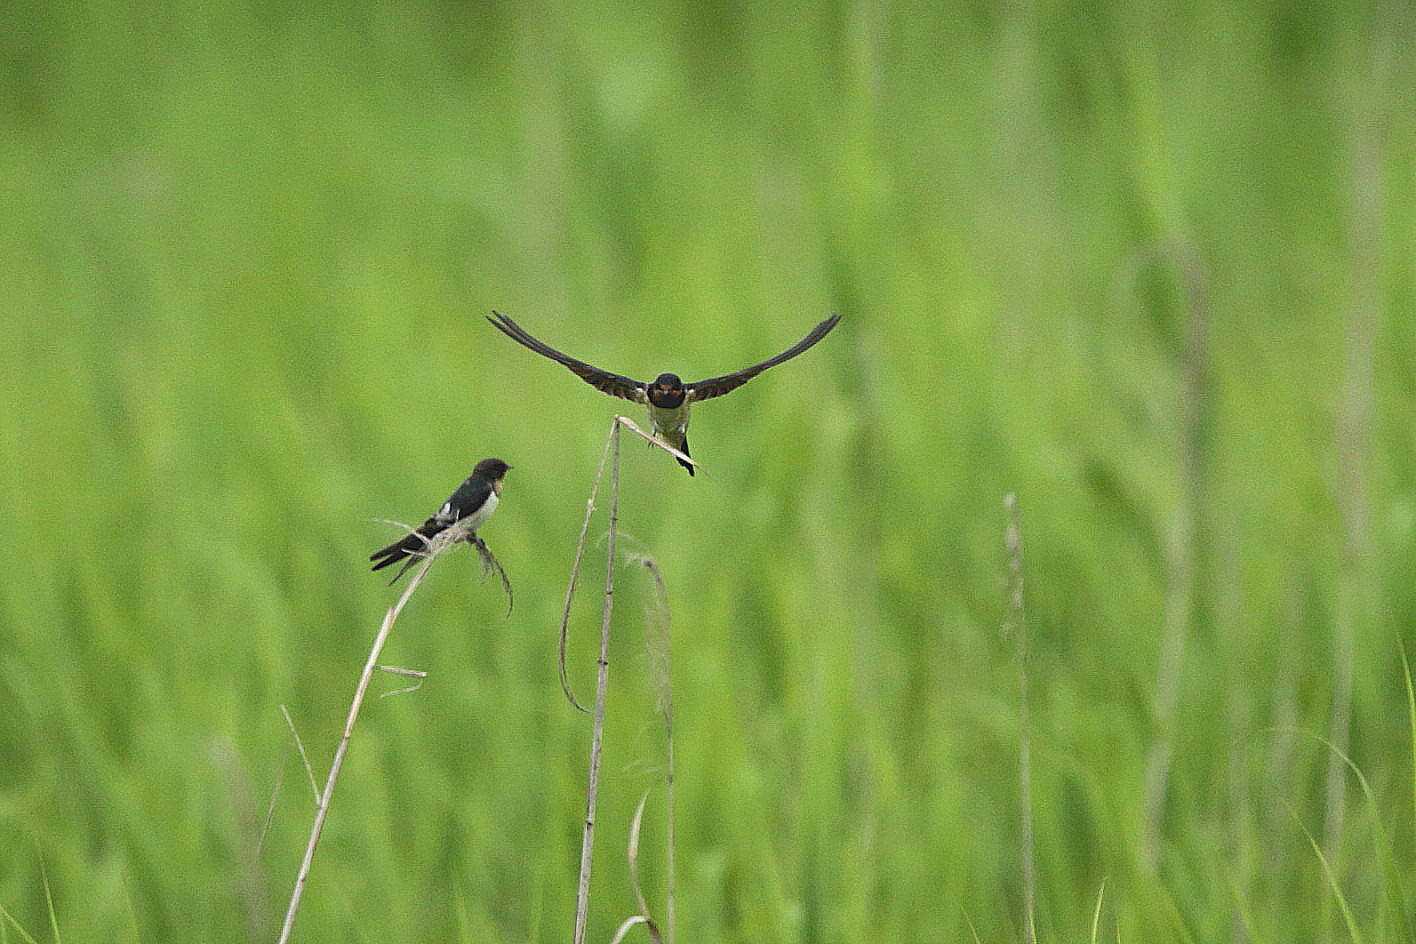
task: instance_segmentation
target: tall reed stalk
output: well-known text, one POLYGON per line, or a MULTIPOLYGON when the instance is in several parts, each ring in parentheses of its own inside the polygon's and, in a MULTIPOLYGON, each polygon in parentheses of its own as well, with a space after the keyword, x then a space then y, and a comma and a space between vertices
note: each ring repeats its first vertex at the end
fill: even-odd
MULTIPOLYGON (((610 522, 607 541, 606 573, 597 674, 596 693, 592 715, 592 728, 585 813, 573 937, 574 944, 583 944, 588 920, 589 898, 608 682, 610 633, 612 620, 618 523, 620 430, 628 429, 674 456, 692 463, 692 459, 661 440, 645 432, 626 417, 618 416, 612 421, 607 447, 611 470, 610 522)), ((569 683, 566 662, 569 615, 574 597, 590 519, 604 470, 603 458, 592 489, 573 564, 563 615, 560 640, 560 675, 564 691, 571 704, 583 711, 569 683)))
POLYGON ((328 815, 333 794, 372 676, 378 665, 378 659, 392 631, 395 622, 437 558, 462 540, 473 542, 482 556, 484 566, 498 570, 506 587, 506 576, 485 544, 464 528, 453 525, 428 541, 423 553, 424 559, 396 603, 386 612, 359 678, 340 741, 323 789, 318 798, 316 815, 294 886, 279 938, 279 944, 286 944, 290 937, 297 912, 301 903, 317 847, 328 815))

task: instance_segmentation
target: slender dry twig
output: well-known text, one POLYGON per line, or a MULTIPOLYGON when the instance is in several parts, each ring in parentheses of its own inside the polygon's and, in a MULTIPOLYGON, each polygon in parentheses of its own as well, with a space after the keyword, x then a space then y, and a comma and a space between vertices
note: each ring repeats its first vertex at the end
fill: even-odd
POLYGON ((57 915, 53 900, 51 885, 48 879, 43 852, 38 850, 38 860, 52 934, 55 944, 63 944, 57 919, 57 915))
MULTIPOLYGON (((260 856, 269 831, 282 787, 285 771, 284 766, 291 749, 287 746, 282 754, 280 762, 277 766, 277 773, 263 824, 256 846, 256 855, 260 856)), ((0 938, 0 944, 3 944, 3 938, 0 938)))
MULTIPOLYGON (((454 524, 456 537, 453 542, 460 540, 472 545, 479 552, 484 574, 497 572, 508 600, 508 617, 512 611, 514 603, 513 590, 506 572, 487 544, 477 534, 464 526, 460 529, 454 524)), ((365 520, 392 525, 417 538, 423 545, 422 550, 411 550, 407 552, 407 559, 403 566, 390 581, 391 586, 421 559, 431 555, 435 540, 446 532, 429 537, 406 523, 384 518, 370 518, 365 520)))
MULTIPOLYGON (((692 463, 692 460, 660 439, 646 433, 625 417, 617 415, 612 423, 607 448, 611 469, 610 523, 607 540, 606 572, 595 704, 593 714, 591 745, 582 849, 573 940, 575 944, 583 944, 588 916, 589 887, 593 854, 595 815, 597 806, 609 664, 609 644, 613 601, 618 520, 620 429, 625 426, 653 444, 692 463)), ((565 655, 569 613, 589 519, 603 474, 604 458, 593 487, 572 572, 571 586, 568 591, 560 641, 562 685, 573 706, 583 709, 575 700, 568 686, 565 655)))
POLYGON ((652 919, 642 888, 638 865, 638 855, 643 815, 648 797, 647 790, 642 796, 631 823, 628 845, 628 862, 632 885, 641 914, 645 918, 652 937, 660 944, 662 940, 652 919))
POLYGON ((615 934, 612 938, 610 944, 620 944, 628 933, 634 926, 647 923, 647 919, 642 915, 633 915, 625 920, 617 930, 615 934))
POLYGON ((608 657, 614 585, 616 531, 618 520, 619 452, 619 421, 611 429, 611 501, 605 585, 593 726, 587 789, 587 795, 573 944, 583 944, 588 911, 589 886, 593 853, 594 826, 598 792, 609 662, 608 657))
POLYGON ((234 888, 246 927, 246 939, 259 941, 267 940, 270 932, 270 910, 268 900, 268 882, 262 865, 260 838, 252 843, 251 838, 256 832, 257 813, 252 801, 250 786, 233 745, 224 738, 217 738, 209 745, 209 754, 212 764, 222 774, 227 790, 230 808, 236 827, 234 888))
POLYGON ((702 468, 698 463, 685 453, 675 448, 662 439, 646 432, 625 416, 616 416, 616 423, 629 429, 650 443, 659 447, 677 458, 687 462, 697 468, 702 468))
POLYGON ((590 521, 594 511, 600 485, 619 421, 617 416, 612 422, 610 435, 607 439, 587 503, 586 511, 576 548, 560 626, 558 663, 560 680, 563 692, 572 706, 585 714, 590 712, 577 701, 569 682, 567 664, 568 630, 570 614, 579 576, 590 521))
POLYGON ((305 767, 314 799, 318 804, 320 794, 314 773, 302 740, 285 705, 281 704, 280 709, 294 740, 296 747, 305 767))
POLYGON ((1008 520, 1006 528, 1006 545, 1010 560, 1011 581, 1010 622, 1009 628, 1015 637, 1018 665, 1019 692, 1019 777, 1021 814, 1023 899, 1025 938, 1028 944, 1036 944, 1035 909, 1035 875, 1031 787, 1028 665, 1028 637, 1025 619, 1023 570, 1020 516, 1016 496, 1010 492, 1004 499, 1008 520))
POLYGON ((576 698, 569 682, 567 664, 568 630, 570 614, 577 586, 590 521, 595 509, 598 492, 609 455, 614 431, 621 426, 628 428, 654 445, 698 467, 695 461, 659 438, 645 432, 626 417, 616 416, 612 421, 612 436, 607 439, 587 503, 586 511, 578 539, 560 625, 558 668, 563 692, 572 706, 585 713, 591 713, 576 698))
POLYGON ((479 553, 484 573, 495 572, 499 577, 505 594, 508 600, 507 616, 511 614, 514 604, 514 598, 512 588, 507 573, 484 540, 473 532, 468 535, 466 541, 474 546, 479 553))
POLYGON ((378 665, 377 670, 405 677, 416 678, 417 682, 410 686, 403 688, 381 693, 379 697, 384 698, 418 691, 428 676, 428 672, 422 670, 408 669, 394 666, 378 665))
POLYGON ((666 584, 656 561, 647 555, 637 554, 630 558, 645 567, 654 579, 655 600, 648 622, 657 629, 650 640, 651 676, 657 691, 659 709, 665 724, 666 854, 666 923, 668 944, 674 944, 676 887, 675 872, 675 814, 674 719, 672 689, 671 615, 666 584))
POLYGON ((324 789, 319 798, 316 815, 297 877, 278 943, 284 944, 288 941, 307 881, 313 859, 328 813, 334 788, 344 761, 356 722, 380 654, 398 617, 436 559, 449 548, 467 537, 468 532, 455 525, 444 530, 430 542, 425 557, 397 602, 386 613, 359 679, 340 742, 337 748, 324 789))
POLYGON ((654 944, 665 944, 663 937, 649 910, 640 879, 638 865, 638 856, 642 821, 648 797, 647 790, 641 798, 631 823, 628 845, 628 862, 632 885, 639 908, 639 914, 628 919, 622 924, 611 944, 616 944, 630 928, 637 924, 643 924, 648 932, 654 944))

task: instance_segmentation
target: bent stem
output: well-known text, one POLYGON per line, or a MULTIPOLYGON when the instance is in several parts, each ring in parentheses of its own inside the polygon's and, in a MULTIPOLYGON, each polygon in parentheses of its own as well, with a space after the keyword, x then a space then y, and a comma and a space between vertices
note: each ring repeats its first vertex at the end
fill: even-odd
POLYGON ((567 666, 568 624, 589 525, 607 458, 611 466, 610 522, 607 543, 606 573, 595 703, 593 711, 592 734, 582 849, 573 940, 575 944, 583 944, 588 916, 589 887, 593 854, 595 820, 598 796, 609 663, 609 645, 613 600, 618 519, 620 428, 627 428, 654 445, 676 457, 696 465, 692 459, 659 438, 647 433, 626 417, 616 416, 612 423, 604 454, 593 485, 574 560, 562 618, 559 646, 559 670, 563 690, 571 704, 581 711, 585 710, 577 701, 569 684, 567 666))
MULTIPOLYGON (((651 675, 658 693, 658 706, 662 716, 665 730, 666 854, 666 927, 668 944, 674 944, 676 883, 675 868, 675 800, 674 721, 672 689, 672 660, 671 615, 666 584, 656 561, 646 555, 638 555, 634 559, 648 570, 654 580, 655 596, 650 619, 656 630, 650 641, 651 675)), ((637 853, 637 814, 635 827, 631 832, 637 853)), ((647 918, 648 912, 640 893, 641 908, 647 918)), ((650 932, 658 939, 657 928, 650 932)), ((638 887, 636 867, 636 892, 638 887)))
POLYGON ((642 796, 631 823, 628 846, 628 861, 632 885, 640 911, 623 922, 612 939, 610 944, 620 944, 630 929, 637 925, 644 924, 653 944, 665 944, 664 939, 648 908, 639 877, 638 857, 642 820, 648 796, 647 792, 642 796))
POLYGON ((617 415, 612 421, 611 434, 607 439, 587 503, 574 557, 560 625, 558 664, 559 676, 563 692, 572 706, 585 713, 591 713, 577 701, 569 681, 567 666, 568 625, 579 576, 590 521, 596 506, 596 502, 606 463, 611 451, 612 442, 617 441, 617 430, 622 426, 629 429, 652 444, 696 467, 697 463, 690 457, 659 438, 647 433, 626 417, 617 415))
POLYGON ((604 471, 618 427, 619 419, 617 416, 612 424, 587 504, 573 562, 560 626, 558 663, 560 680, 563 692, 573 707, 582 712, 589 713, 577 700, 569 683, 567 664, 568 626, 571 610, 579 576, 588 530, 604 471))
POLYGON ((455 528, 449 528, 428 544, 426 556, 397 602, 386 613, 362 671, 350 708, 344 729, 322 792, 319 796, 316 815, 294 887, 279 939, 279 944, 287 944, 302 899, 315 852, 329 811, 332 795, 347 752, 351 737, 381 652, 392 630, 394 623, 438 556, 464 538, 455 528))
POLYGON ((664 450, 676 458, 688 463, 696 468, 702 468, 698 463, 685 453, 670 445, 662 439, 646 432, 625 416, 617 416, 615 420, 616 424, 629 429, 650 443, 664 450))
POLYGON ((604 602, 602 612, 601 636, 587 790, 587 796, 574 932, 574 944, 583 944, 588 912, 589 886, 593 853, 594 829, 598 792, 608 674, 609 641, 613 601, 618 505, 619 459, 619 424, 617 420, 610 433, 611 469, 611 497, 604 602))
POLYGON ((500 579, 503 590, 508 602, 507 617, 511 614, 514 604, 514 594, 507 573, 484 540, 472 532, 465 539, 468 543, 472 544, 478 553, 482 564, 484 574, 491 573, 496 573, 500 579))

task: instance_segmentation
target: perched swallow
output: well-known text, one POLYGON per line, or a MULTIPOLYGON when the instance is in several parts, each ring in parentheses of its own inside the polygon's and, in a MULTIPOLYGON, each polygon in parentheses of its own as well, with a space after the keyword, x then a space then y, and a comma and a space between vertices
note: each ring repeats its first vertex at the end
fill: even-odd
MULTIPOLYGON (((756 365, 725 375, 686 384, 674 373, 662 373, 651 383, 640 382, 593 366, 554 349, 533 337, 511 319, 494 311, 489 321, 512 339, 532 350, 563 365, 600 391, 647 406, 654 434, 685 454, 690 456, 686 432, 692 403, 720 396, 730 392, 763 372, 800 354, 818 342, 835 327, 841 316, 835 314, 818 324, 802 339, 786 351, 756 365)), ((695 467, 681 459, 676 459, 693 476, 695 467)))
POLYGON ((376 571, 407 557, 406 563, 391 582, 395 582, 422 556, 422 552, 434 537, 455 524, 465 527, 468 541, 475 537, 475 532, 497 507, 506 473, 511 467, 500 459, 489 458, 478 462, 471 474, 432 517, 428 518, 420 527, 400 540, 372 554, 369 559, 377 562, 371 569, 376 571))

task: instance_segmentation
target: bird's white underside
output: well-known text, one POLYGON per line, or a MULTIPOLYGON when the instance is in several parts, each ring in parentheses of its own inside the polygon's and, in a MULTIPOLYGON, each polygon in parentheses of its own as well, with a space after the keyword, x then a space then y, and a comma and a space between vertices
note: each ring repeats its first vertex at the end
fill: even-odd
POLYGON ((690 418, 690 404, 686 401, 676 409, 664 409, 648 404, 647 408, 654 433, 671 444, 676 446, 682 442, 690 418))

